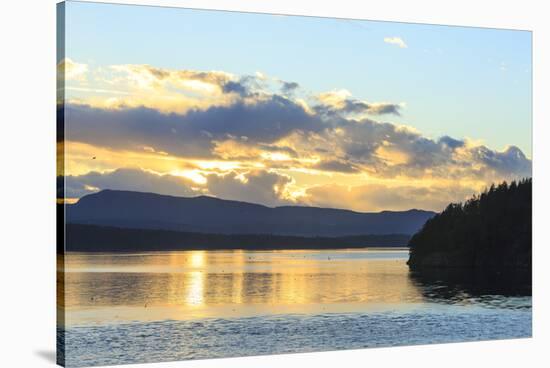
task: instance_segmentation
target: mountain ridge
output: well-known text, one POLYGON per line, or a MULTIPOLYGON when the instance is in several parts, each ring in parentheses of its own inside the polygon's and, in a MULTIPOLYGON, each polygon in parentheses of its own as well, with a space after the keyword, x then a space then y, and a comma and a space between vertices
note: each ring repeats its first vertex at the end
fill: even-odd
POLYGON ((67 223, 86 224, 132 228, 154 229, 226 234, 263 234, 305 236, 343 236, 373 234, 414 234, 435 212, 414 209, 402 211, 360 212, 344 209, 301 206, 287 206, 269 207, 264 205, 241 201, 227 200, 203 195, 195 197, 180 197, 146 192, 104 190, 83 197, 74 204, 66 205, 67 223))

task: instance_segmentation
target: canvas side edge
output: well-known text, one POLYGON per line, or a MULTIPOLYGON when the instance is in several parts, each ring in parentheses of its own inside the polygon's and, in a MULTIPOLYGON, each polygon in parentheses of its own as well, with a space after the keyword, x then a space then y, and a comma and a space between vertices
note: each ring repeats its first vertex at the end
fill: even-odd
POLYGON ((64 114, 65 92, 65 69, 62 64, 65 57, 65 9, 66 11, 65 2, 56 3, 56 40, 57 44, 56 57, 56 63, 57 67, 56 76, 56 198, 56 260, 57 264, 56 275, 56 363, 62 366, 66 366, 65 335, 65 219, 65 118, 64 114))

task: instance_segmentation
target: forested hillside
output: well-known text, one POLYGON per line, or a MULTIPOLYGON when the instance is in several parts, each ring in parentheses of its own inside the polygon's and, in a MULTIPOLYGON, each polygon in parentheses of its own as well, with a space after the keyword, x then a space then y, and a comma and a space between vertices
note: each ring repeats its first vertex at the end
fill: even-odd
POLYGON ((532 258, 532 178, 516 182, 493 185, 484 192, 463 203, 452 203, 441 213, 428 220, 419 232, 414 235, 409 242, 410 250, 410 258, 408 263, 411 269, 438 267, 511 268, 531 268, 532 258))

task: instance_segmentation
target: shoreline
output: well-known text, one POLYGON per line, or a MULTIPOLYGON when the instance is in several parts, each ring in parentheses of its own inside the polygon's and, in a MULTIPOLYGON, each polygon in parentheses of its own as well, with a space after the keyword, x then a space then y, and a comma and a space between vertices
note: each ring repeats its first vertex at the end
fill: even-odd
POLYGON ((66 224, 65 239, 59 239, 60 251, 71 252, 124 252, 175 251, 198 250, 301 250, 356 249, 373 247, 391 249, 407 247, 410 236, 405 234, 396 234, 374 235, 370 234, 335 237, 311 237, 291 235, 259 234, 218 234, 165 230, 124 228, 77 224, 66 224))
POLYGON ((121 254, 150 254, 165 252, 181 252, 204 251, 218 252, 233 251, 256 251, 260 252, 265 251, 358 251, 362 250, 385 251, 409 251, 409 247, 395 246, 367 246, 363 247, 354 247, 332 248, 256 248, 252 249, 246 248, 212 248, 208 249, 198 248, 192 248, 168 250, 157 250, 141 251, 139 250, 133 251, 73 251, 69 250, 65 251, 64 255, 93 254, 110 254, 114 253, 121 254))

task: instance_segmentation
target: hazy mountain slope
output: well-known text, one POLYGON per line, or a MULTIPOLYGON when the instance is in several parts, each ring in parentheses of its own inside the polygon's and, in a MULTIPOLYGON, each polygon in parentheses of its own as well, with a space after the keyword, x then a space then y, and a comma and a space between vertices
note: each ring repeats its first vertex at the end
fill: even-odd
POLYGON ((75 223, 134 228, 174 230, 207 233, 234 234, 263 234, 309 236, 337 236, 375 234, 414 234, 434 213, 429 211, 413 210, 398 212, 362 213, 346 210, 324 208, 289 206, 272 208, 261 205, 202 196, 193 198, 177 197, 148 193, 124 191, 105 190, 82 198, 76 204, 67 206, 67 223, 75 223))

